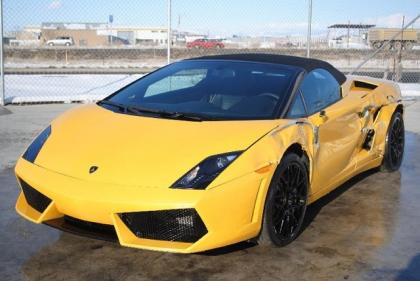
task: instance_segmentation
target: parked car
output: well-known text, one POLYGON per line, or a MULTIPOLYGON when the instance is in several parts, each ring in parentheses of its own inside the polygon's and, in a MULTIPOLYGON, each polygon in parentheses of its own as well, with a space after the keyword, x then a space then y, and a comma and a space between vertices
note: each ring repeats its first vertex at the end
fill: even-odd
POLYGON ((294 241, 303 230, 306 208, 357 174, 376 167, 387 172, 397 171, 402 163, 404 148, 404 110, 398 85, 390 81, 358 76, 347 76, 326 62, 314 59, 264 54, 238 54, 195 58, 174 63, 141 78, 95 104, 89 104, 74 108, 57 118, 37 137, 18 161, 15 170, 21 191, 16 204, 16 211, 30 221, 49 225, 66 231, 119 242, 123 246, 154 250, 186 253, 199 252, 249 240, 265 245, 284 246, 294 241))
POLYGON ((219 40, 213 39, 198 39, 191 42, 187 43, 187 48, 207 49, 211 49, 216 48, 218 49, 223 48, 225 47, 223 43, 219 40))
POLYGON ((65 36, 61 36, 51 40, 48 40, 46 43, 46 45, 51 46, 70 46, 74 45, 74 42, 72 37, 65 36))

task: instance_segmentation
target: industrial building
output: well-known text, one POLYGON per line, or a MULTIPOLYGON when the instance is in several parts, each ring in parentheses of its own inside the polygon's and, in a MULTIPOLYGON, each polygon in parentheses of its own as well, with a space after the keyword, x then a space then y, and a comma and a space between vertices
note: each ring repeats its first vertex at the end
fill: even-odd
MULTIPOLYGON (((76 23, 54 22, 46 22, 38 26, 27 26, 17 33, 14 45, 45 45, 47 41, 64 36, 73 38, 74 46, 91 47, 97 47, 115 45, 133 45, 156 46, 163 46, 167 44, 167 31, 166 27, 123 26, 112 25, 108 23, 76 23)), ((180 32, 174 31, 174 36, 173 41, 178 42, 177 34, 185 34, 180 32)), ((194 38, 198 35, 192 35, 194 38)))

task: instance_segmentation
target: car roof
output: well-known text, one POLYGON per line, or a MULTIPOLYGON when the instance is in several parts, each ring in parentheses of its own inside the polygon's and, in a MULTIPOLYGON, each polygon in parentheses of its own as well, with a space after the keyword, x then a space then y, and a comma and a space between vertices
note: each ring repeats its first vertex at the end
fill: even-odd
POLYGON ((268 54, 249 54, 235 54, 219 55, 205 56, 187 59, 190 60, 225 60, 248 61, 253 62, 272 63, 285 65, 296 66, 304 69, 309 72, 315 69, 321 68, 326 70, 333 75, 340 85, 346 81, 346 76, 340 71, 327 62, 321 60, 309 58, 300 57, 284 55, 268 54))

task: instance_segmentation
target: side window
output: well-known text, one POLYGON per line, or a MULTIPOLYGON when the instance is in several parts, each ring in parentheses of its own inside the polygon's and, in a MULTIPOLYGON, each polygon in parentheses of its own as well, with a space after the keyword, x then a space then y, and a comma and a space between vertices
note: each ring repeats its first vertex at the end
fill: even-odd
POLYGON ((320 111, 330 105, 341 99, 341 95, 340 86, 334 77, 327 71, 323 69, 315 69, 308 74, 304 79, 300 87, 301 92, 309 115, 313 114, 320 111))
POLYGON ((307 114, 305 106, 303 102, 301 92, 299 91, 295 96, 294 100, 290 108, 288 115, 288 117, 293 119, 307 116, 307 114))
POLYGON ((178 90, 189 88, 194 86, 204 79, 207 74, 207 69, 192 69, 190 70, 186 70, 180 71, 172 75, 158 81, 150 85, 147 89, 144 96, 145 97, 153 96, 173 91, 178 90))

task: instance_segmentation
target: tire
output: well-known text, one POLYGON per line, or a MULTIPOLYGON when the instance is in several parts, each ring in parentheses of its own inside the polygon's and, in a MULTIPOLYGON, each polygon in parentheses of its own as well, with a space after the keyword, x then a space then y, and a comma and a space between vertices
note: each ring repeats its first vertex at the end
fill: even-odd
POLYGON ((52 46, 50 47, 54 46, 54 43, 49 43, 48 46, 52 46))
POLYGON ((376 42, 374 42, 372 46, 373 46, 374 49, 379 49, 382 45, 382 43, 378 41, 376 42))
POLYGON ((393 46, 394 50, 398 50, 402 49, 403 44, 401 44, 403 43, 399 41, 395 41, 393 44, 393 46))
POLYGON ((263 217, 262 229, 257 239, 258 244, 264 246, 273 246, 282 247, 287 245, 296 239, 301 232, 302 225, 306 210, 309 184, 306 160, 293 153, 288 153, 282 160, 272 178, 269 189, 267 193, 263 217))
POLYGON ((407 50, 411 50, 413 47, 413 43, 409 41, 408 41, 404 43, 404 49, 407 50))
POLYGON ((72 44, 69 43, 65 43, 65 46, 70 46, 72 44))
POLYGON ((392 117, 389 126, 385 141, 385 149, 384 158, 380 170, 384 172, 393 172, 399 169, 401 165, 403 159, 405 140, 404 122, 402 114, 399 112, 395 112, 392 117))

